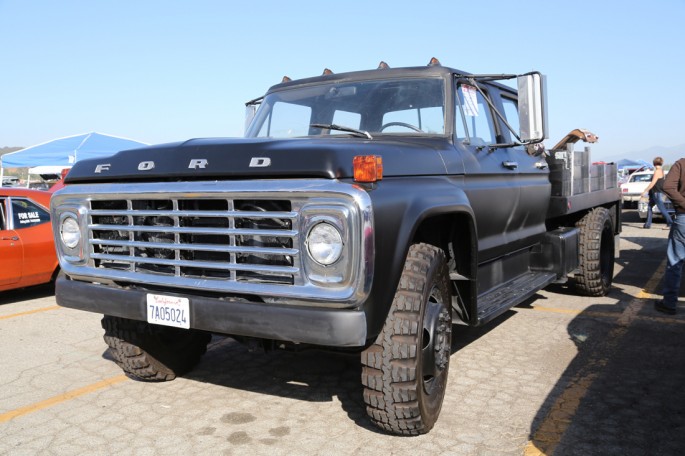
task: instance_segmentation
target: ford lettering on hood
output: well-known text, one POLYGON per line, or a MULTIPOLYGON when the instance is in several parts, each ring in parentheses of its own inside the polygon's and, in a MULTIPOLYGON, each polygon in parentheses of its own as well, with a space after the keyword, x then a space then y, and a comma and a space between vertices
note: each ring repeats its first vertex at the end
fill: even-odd
POLYGON ((427 175, 445 174, 446 170, 440 150, 450 146, 446 141, 426 138, 417 143, 388 138, 368 140, 358 138, 296 139, 256 139, 196 139, 182 143, 168 144, 123 151, 111 157, 80 161, 71 170, 67 178, 67 183, 126 181, 222 179, 257 178, 311 178, 344 179, 353 177, 352 165, 354 156, 363 155, 382 155, 386 176, 414 174, 427 175))

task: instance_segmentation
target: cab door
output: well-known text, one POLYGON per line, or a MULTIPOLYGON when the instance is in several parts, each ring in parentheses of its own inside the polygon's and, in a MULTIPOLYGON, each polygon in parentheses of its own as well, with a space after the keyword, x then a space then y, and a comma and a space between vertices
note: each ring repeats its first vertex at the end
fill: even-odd
MULTIPOLYGON (((519 233, 517 237, 521 247, 525 247, 538 243, 546 231, 546 219, 551 196, 551 186, 548 165, 544 154, 540 153, 536 155, 530 154, 522 144, 508 149, 510 159, 516 163, 518 175, 519 200, 516 212, 512 221, 512 229, 519 233)), ((500 96, 494 100, 498 110, 504 115, 508 123, 515 131, 519 131, 519 123, 516 97, 512 95, 500 92, 500 96)), ((515 142, 515 137, 500 119, 500 129, 503 138, 508 142, 515 142)))
MULTIPOLYGON (((455 146, 463 158, 464 174, 464 190, 470 201, 475 218, 478 240, 479 263, 504 256, 514 248, 513 242, 517 237, 520 190, 519 175, 519 166, 516 155, 508 148, 490 147, 498 142, 499 129, 495 116, 480 91, 466 83, 457 82, 457 94, 456 133, 455 146)), ((486 85, 481 87, 486 96, 490 96, 486 85)))
POLYGON ((18 234, 15 230, 11 229, 11 219, 9 209, 8 199, 0 197, 0 289, 19 282, 22 276, 23 264, 23 246, 18 234))

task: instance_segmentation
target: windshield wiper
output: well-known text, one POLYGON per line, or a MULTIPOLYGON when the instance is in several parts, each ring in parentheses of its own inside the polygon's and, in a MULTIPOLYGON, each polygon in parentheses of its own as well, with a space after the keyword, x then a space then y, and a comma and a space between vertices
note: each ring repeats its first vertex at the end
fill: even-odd
POLYGON ((360 137, 364 137, 369 139, 373 139, 373 138, 368 131, 356 129, 350 127, 342 126, 334 124, 324 124, 314 123, 309 125, 311 126, 309 127, 348 132, 360 137))

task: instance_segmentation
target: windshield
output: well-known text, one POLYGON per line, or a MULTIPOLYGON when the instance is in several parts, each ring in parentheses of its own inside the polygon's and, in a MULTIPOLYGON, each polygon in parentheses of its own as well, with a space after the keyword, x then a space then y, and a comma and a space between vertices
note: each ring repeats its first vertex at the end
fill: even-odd
POLYGON ((397 79, 331 83, 297 87, 268 94, 264 99, 254 119, 246 133, 246 137, 270 137, 281 138, 326 135, 351 135, 350 129, 373 134, 427 135, 445 135, 445 101, 443 80, 438 78, 397 79), (345 126, 348 130, 340 129, 345 126))

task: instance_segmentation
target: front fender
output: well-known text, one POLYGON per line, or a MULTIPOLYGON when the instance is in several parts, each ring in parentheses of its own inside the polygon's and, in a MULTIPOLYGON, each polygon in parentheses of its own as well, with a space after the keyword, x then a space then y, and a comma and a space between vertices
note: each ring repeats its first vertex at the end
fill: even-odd
MULTIPOLYGON (((368 335, 373 338, 380 332, 384 323, 402 272, 409 247, 413 242, 421 224, 432 217, 450 215, 462 215, 470 219, 470 230, 474 229, 474 215, 467 196, 461 187, 461 178, 442 176, 399 178, 385 179, 369 192, 374 210, 375 230, 375 260, 373 285, 370 296, 365 305, 368 321, 368 335)), ((470 258, 475 258, 475 246, 471 246, 470 258)), ((443 226, 435 228, 449 230, 451 226, 443 226)))

